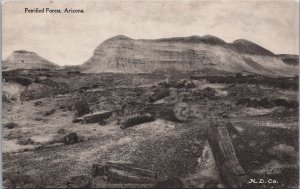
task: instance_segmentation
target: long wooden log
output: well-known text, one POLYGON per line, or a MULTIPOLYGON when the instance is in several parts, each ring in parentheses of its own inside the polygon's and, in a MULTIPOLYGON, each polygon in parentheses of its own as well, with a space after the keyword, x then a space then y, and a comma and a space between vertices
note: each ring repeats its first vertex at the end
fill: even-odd
POLYGON ((217 166, 219 170, 221 179, 225 186, 233 188, 238 188, 242 187, 246 185, 247 176, 246 176, 245 172, 241 166, 236 155, 235 150, 233 145, 225 123, 221 123, 221 121, 216 117, 211 117, 210 123, 207 129, 209 143, 211 147, 217 166))

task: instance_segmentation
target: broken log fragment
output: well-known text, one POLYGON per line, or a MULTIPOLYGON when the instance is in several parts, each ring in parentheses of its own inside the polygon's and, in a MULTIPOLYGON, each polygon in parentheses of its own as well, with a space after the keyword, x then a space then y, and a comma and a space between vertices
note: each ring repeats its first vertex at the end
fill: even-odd
POLYGON ((208 135, 208 140, 210 145, 220 173, 220 177, 222 181, 226 187, 235 188, 240 188, 246 186, 247 175, 241 166, 235 152, 234 146, 233 145, 225 123, 220 122, 216 116, 212 116, 209 125, 207 129, 208 135))
POLYGON ((121 127, 119 128, 123 129, 136 125, 147 122, 150 122, 155 120, 155 117, 149 113, 146 113, 146 114, 131 116, 123 121, 123 123, 121 123, 121 127))
POLYGON ((161 89, 157 92, 151 96, 149 98, 149 102, 153 103, 154 102, 162 99, 168 96, 169 96, 170 92, 169 93, 169 89, 162 88, 164 89, 161 89))
POLYGON ((73 123, 81 122, 86 123, 98 123, 103 121, 104 120, 109 118, 112 114, 112 112, 110 111, 100 111, 93 113, 84 115, 84 116, 76 118, 73 121, 73 123))
POLYGON ((175 117, 178 121, 182 121, 183 122, 187 120, 190 115, 191 112, 189 104, 188 104, 184 102, 179 102, 174 105, 173 112, 175 117))

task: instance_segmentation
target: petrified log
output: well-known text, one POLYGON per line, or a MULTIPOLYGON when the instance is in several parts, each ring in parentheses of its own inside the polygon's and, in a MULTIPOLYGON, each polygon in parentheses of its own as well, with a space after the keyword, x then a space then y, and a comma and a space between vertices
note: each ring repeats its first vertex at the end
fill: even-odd
POLYGON ((186 121, 188 118, 191 112, 189 104, 188 104, 184 102, 179 102, 174 105, 173 111, 175 118, 179 121, 186 121))
POLYGON ((154 102, 164 98, 168 96, 169 96, 170 92, 169 94, 169 89, 165 88, 163 88, 161 89, 157 92, 151 96, 149 98, 149 102, 153 103, 154 102))
POLYGON ((125 163, 120 163, 108 162, 104 165, 99 165, 95 164, 92 166, 92 170, 91 177, 96 179, 95 185, 96 184, 102 185, 105 183, 103 179, 106 178, 105 180, 109 182, 110 183, 119 183, 126 184, 130 183, 139 184, 150 184, 154 185, 156 182, 156 173, 150 170, 134 167, 133 165, 125 163))
POLYGON ((154 178, 156 177, 156 173, 150 170, 134 167, 132 165, 126 164, 117 163, 111 162, 107 162, 106 166, 109 167, 125 171, 131 172, 135 174, 142 175, 140 176, 145 176, 149 177, 154 178))
POLYGON ((226 126, 219 121, 217 117, 213 116, 210 121, 210 124, 207 129, 209 142, 220 173, 220 177, 222 181, 226 187, 235 188, 239 188, 245 186, 246 184, 247 177, 243 169, 240 164, 235 152, 235 150, 226 126))
POLYGON ((121 123, 121 127, 119 128, 123 129, 136 125, 147 122, 150 122, 155 120, 155 117, 149 113, 145 113, 147 114, 137 115, 131 116, 127 118, 121 123))
POLYGON ((109 118, 112 114, 112 112, 110 111, 99 111, 91 114, 87 114, 81 117, 79 117, 73 120, 74 123, 78 122, 91 123, 98 123, 103 121, 104 120, 109 118))

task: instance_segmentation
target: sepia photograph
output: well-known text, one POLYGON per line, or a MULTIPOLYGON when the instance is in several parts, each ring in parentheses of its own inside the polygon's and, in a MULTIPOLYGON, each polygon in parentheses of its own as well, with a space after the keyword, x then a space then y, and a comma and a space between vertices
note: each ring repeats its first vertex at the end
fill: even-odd
POLYGON ((2 113, 1 118, 2 146, 2 188, 221 188, 299 188, 299 0, 82 0, 2 0, 2 113))

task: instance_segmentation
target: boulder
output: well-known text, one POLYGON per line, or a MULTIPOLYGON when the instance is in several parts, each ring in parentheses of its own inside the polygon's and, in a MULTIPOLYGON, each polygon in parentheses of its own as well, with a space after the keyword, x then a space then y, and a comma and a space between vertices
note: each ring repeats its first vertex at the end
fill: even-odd
POLYGON ((70 133, 64 136, 63 139, 64 144, 68 145, 70 144, 74 144, 79 142, 79 139, 77 133, 73 132, 74 133, 70 133))
POLYGON ((86 99, 81 99, 80 101, 76 102, 75 107, 75 117, 79 117, 89 113, 91 113, 91 112, 90 108, 86 99))
POLYGON ((202 92, 203 96, 206 97, 210 98, 215 96, 216 92, 217 91, 212 88, 208 87, 202 90, 202 92))

